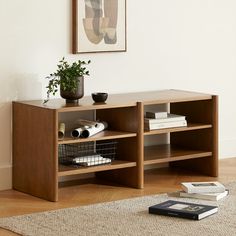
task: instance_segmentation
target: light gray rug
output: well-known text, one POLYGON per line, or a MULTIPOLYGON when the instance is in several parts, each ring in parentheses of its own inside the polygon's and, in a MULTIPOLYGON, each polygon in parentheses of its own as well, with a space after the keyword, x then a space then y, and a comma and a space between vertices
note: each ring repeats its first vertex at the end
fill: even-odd
POLYGON ((212 235, 217 236, 226 235, 231 236, 236 235, 236 183, 232 183, 226 186, 230 189, 230 195, 224 199, 218 202, 183 199, 173 197, 169 197, 165 194, 142 197, 106 203, 46 212, 6 218, 0 218, 0 226, 23 235, 52 236, 72 236, 76 235, 81 236, 94 236, 98 235, 107 236, 142 236, 157 236, 173 235, 188 236, 208 236, 212 235), (188 202, 218 205, 220 209, 218 213, 200 221, 195 221, 184 219, 165 216, 152 215, 148 214, 148 207, 159 203, 168 199, 189 201, 188 202))

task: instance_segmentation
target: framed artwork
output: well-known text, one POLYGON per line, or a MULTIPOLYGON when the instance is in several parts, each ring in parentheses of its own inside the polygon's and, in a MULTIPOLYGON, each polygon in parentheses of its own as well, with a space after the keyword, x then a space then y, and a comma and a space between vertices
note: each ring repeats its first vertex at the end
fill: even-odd
POLYGON ((72 0, 72 49, 73 53, 107 52, 126 51, 126 0, 72 0))

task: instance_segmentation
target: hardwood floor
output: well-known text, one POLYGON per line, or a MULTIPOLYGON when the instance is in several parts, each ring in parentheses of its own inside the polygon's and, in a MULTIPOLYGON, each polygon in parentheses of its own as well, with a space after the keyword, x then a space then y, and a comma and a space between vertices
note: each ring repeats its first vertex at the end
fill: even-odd
MULTIPOLYGON (((200 175, 192 172, 175 169, 171 169, 167 168, 151 170, 146 171, 145 176, 145 184, 144 189, 137 189, 129 188, 112 184, 91 180, 81 181, 76 185, 64 186, 59 189, 59 202, 50 202, 13 190, 0 191, 0 217, 4 217, 39 212, 64 208, 111 201, 153 194, 171 192, 180 190, 180 183, 184 181, 204 181, 217 180, 224 183, 236 181, 236 158, 231 158, 220 160, 220 164, 219 177, 217 178, 200 175)), ((18 235, 11 232, 1 229, 0 230, 0 235, 18 235)))

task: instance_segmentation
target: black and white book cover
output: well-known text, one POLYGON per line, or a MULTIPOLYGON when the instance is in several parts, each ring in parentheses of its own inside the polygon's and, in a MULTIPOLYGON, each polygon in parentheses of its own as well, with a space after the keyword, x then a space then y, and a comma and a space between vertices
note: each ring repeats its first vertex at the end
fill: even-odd
POLYGON ((149 206, 149 212, 150 214, 154 214, 170 216, 184 218, 196 220, 200 220, 213 214, 217 212, 219 207, 215 206, 206 205, 190 203, 178 201, 169 200, 153 206, 149 206))

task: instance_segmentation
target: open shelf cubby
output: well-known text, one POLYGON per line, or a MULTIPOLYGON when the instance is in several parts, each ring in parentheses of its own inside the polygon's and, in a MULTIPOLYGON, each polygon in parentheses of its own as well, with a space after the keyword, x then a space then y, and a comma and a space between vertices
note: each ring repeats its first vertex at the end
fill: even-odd
POLYGON ((110 95, 106 103, 94 103, 89 96, 81 99, 78 104, 66 104, 63 99, 54 99, 45 104, 41 101, 22 101, 13 102, 13 188, 20 191, 51 201, 58 201, 58 183, 60 178, 91 173, 95 173, 96 178, 104 178, 130 187, 139 188, 144 188, 144 170, 146 165, 150 167, 154 164, 167 163, 171 166, 176 166, 195 170, 210 176, 218 176, 218 119, 218 110, 217 96, 208 94, 176 90, 155 91, 110 95), (60 164, 60 147, 64 145, 82 145, 88 143, 110 142, 114 140, 117 144, 115 157, 110 164, 85 167, 66 165, 60 164), (153 110, 167 111, 174 114, 185 115, 187 122, 187 126, 154 130, 148 131, 144 130, 144 111, 153 110), (70 130, 76 127, 76 119, 84 119, 105 121, 109 124, 107 129, 88 138, 71 138, 70 130), (66 133, 64 138, 58 139, 58 122, 66 123, 66 133))
POLYGON ((207 151, 197 150, 180 147, 169 144, 161 144, 163 145, 149 146, 145 147, 144 150, 144 165, 156 164, 159 163, 164 163, 189 159, 199 158, 204 157, 211 156, 213 152, 207 151))

